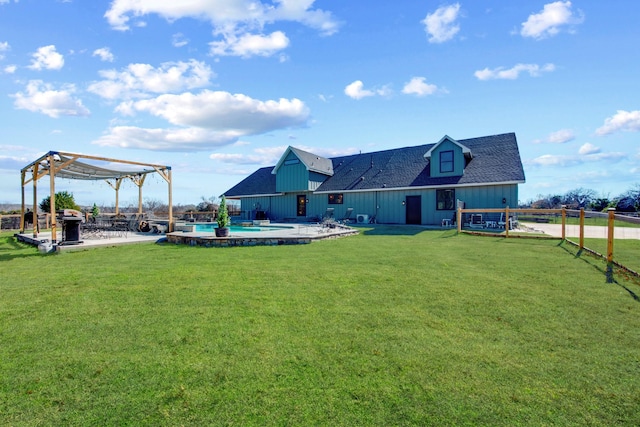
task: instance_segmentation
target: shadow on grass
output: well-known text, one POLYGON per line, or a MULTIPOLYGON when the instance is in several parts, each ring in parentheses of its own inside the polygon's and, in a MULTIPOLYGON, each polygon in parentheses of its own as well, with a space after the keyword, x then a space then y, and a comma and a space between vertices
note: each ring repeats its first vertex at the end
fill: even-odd
POLYGON ((438 228, 429 227, 414 225, 369 225, 361 228, 361 234, 369 236, 379 236, 383 235, 390 236, 414 236, 426 231, 451 231, 455 236, 455 229, 449 229, 445 230, 438 228))
POLYGON ((41 254, 33 247, 27 244, 20 242, 12 235, 8 234, 0 236, 0 262, 18 258, 22 258, 36 256, 41 256, 41 254))
MULTIPOLYGON (((604 263, 603 259, 587 251, 580 249, 573 251, 573 247, 569 245, 565 245, 561 240, 557 245, 570 254, 574 255, 575 258, 579 259, 595 269, 605 277, 606 283, 612 283, 617 285, 624 289, 635 301, 640 302, 640 296, 623 284, 617 281, 614 276, 614 269, 605 263, 605 267, 600 266, 596 262, 604 263)), ((623 274, 628 280, 638 283, 633 278, 627 277, 623 274)))

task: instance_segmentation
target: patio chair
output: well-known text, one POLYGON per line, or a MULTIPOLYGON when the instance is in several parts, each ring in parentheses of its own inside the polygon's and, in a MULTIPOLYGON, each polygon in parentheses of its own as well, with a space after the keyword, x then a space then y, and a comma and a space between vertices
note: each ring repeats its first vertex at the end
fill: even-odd
POLYGON ((327 208, 322 218, 324 220, 322 221, 329 219, 333 219, 335 208, 327 208))
MULTIPOLYGON (((500 219, 497 223, 497 224, 499 228, 503 228, 506 226, 505 215, 504 213, 501 213, 500 219)), ((509 229, 513 229, 513 228, 517 227, 517 222, 514 218, 510 216, 508 219, 509 227, 509 229)))
POLYGON ((482 214, 471 214, 469 225, 470 228, 483 228, 484 226, 483 217, 482 219, 482 214))
POLYGON ((338 222, 342 224, 348 224, 351 220, 351 216, 353 212, 354 209, 352 208, 348 208, 345 213, 344 215, 338 222))

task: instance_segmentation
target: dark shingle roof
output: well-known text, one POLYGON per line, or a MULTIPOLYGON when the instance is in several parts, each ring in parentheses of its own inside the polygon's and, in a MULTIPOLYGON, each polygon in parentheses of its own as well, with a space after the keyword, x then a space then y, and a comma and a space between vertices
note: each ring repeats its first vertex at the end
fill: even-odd
MULTIPOLYGON (((473 156, 467 165, 462 176, 446 177, 430 177, 429 162, 422 156, 436 144, 431 144, 332 158, 334 174, 322 183, 316 192, 324 192, 384 189, 447 185, 445 186, 482 184, 487 183, 524 182, 525 178, 515 134, 505 134, 460 140, 459 143, 469 148, 473 156)), ((269 180, 265 175, 273 170, 272 167, 260 169, 227 192, 227 196, 275 194, 275 174, 269 180)))

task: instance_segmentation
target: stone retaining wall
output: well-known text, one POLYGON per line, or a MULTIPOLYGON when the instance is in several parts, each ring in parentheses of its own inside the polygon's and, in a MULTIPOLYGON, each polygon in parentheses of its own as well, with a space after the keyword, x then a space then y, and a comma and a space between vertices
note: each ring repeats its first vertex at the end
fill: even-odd
POLYGON ((223 238, 181 235, 178 233, 170 233, 166 235, 168 243, 183 244, 193 246, 218 247, 249 246, 269 246, 286 245, 307 244, 311 243, 311 238, 300 237, 292 238, 265 238, 233 237, 223 238))

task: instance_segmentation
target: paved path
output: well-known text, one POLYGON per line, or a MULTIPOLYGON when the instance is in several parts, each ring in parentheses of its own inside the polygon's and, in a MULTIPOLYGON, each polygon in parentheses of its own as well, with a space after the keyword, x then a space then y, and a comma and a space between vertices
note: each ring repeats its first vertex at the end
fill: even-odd
MULTIPOLYGON (((561 224, 556 224, 524 223, 527 227, 555 237, 561 237, 562 235, 561 224)), ((624 227, 616 227, 614 231, 614 239, 640 239, 640 228, 624 227)), ((607 238, 607 227, 599 226, 585 226, 585 237, 590 238, 607 238)), ((569 237, 579 238, 579 225, 566 225, 566 236, 569 237)))

